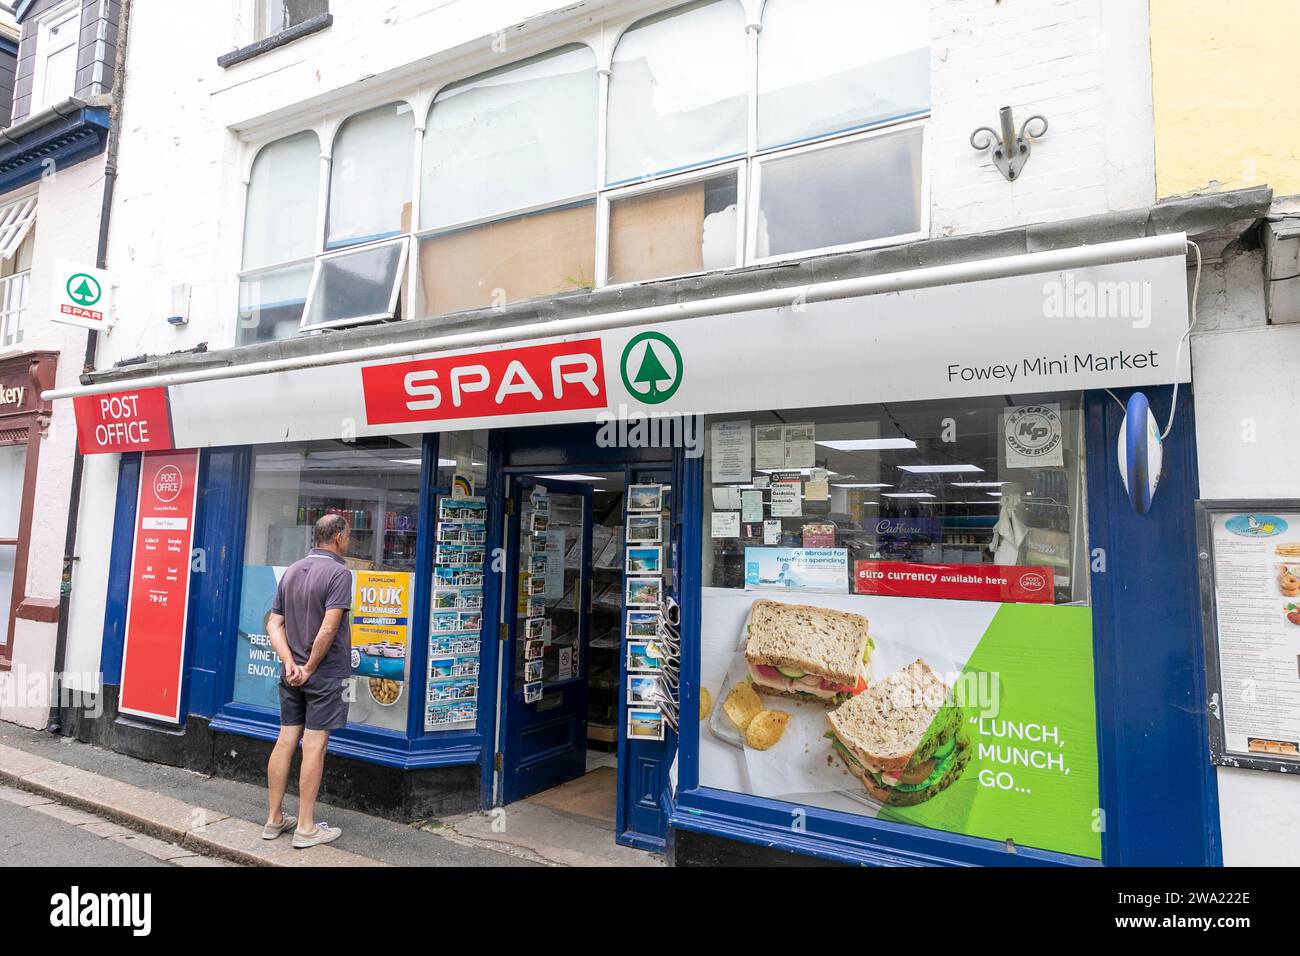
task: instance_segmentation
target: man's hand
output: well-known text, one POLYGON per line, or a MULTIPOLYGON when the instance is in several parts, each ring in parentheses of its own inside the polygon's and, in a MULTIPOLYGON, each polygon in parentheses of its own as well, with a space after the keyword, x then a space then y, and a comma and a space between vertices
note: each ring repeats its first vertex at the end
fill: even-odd
POLYGON ((294 687, 300 686, 306 679, 303 667, 292 660, 283 662, 284 675, 285 679, 289 686, 294 687))

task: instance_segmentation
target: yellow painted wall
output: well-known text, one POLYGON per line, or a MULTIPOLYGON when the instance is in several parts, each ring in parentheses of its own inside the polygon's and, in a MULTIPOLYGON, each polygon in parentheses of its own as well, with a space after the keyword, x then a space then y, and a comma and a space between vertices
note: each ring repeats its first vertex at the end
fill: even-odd
POLYGON ((1157 195, 1161 197, 1269 185, 1277 196, 1300 194, 1300 0, 1150 0, 1157 195))

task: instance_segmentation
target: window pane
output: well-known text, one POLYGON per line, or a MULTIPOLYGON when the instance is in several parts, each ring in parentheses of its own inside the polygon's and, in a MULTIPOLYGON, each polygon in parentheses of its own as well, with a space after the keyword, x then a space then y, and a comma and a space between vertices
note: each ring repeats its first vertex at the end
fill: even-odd
POLYGON ((238 344, 269 341, 290 337, 299 331, 306 296, 312 273, 312 262, 266 272, 241 280, 240 289, 238 344))
MULTIPOLYGON (((351 527, 347 562, 352 571, 384 571, 413 575, 418 513, 421 438, 359 439, 355 443, 321 442, 259 448, 255 454, 238 629, 233 700, 277 710, 280 667, 266 635, 266 621, 280 576, 291 564, 305 556, 312 547, 312 525, 329 512, 342 515, 351 527)), ((409 644, 394 639, 385 646, 390 663, 379 678, 354 677, 355 700, 349 708, 349 722, 405 731, 409 688, 409 644)), ((409 598, 414 583, 403 577, 409 598)))
POLYGON ((18 534, 20 509, 25 475, 27 444, 0 445, 0 538, 16 538, 18 534))
POLYGON ((463 223, 593 192, 596 179, 598 84, 594 55, 588 47, 570 47, 453 85, 440 93, 431 107, 423 147, 420 229, 463 223))
POLYGON ((779 146, 929 110, 930 81, 928 5, 887 3, 880 0, 767 0, 759 42, 758 135, 760 149, 779 146))
MULTIPOLYGON (((23 488, 24 484, 27 444, 0 445, 0 538, 14 538, 18 536, 23 488)), ((0 644, 7 643, 11 636, 8 631, 12 597, 17 549, 15 545, 0 545, 0 644)))
POLYGON ((474 481, 474 495, 483 495, 487 478, 486 465, 488 449, 488 431, 483 431, 443 432, 439 438, 439 452, 435 479, 437 487, 450 489, 455 474, 470 474, 474 481))
POLYGON ((607 182, 614 183, 634 180, 745 153, 747 141, 747 42, 743 9, 737 0, 722 1, 689 5, 640 22, 625 34, 615 50, 609 95, 607 182))
POLYGON ((316 225, 321 149, 315 132, 303 132, 268 144, 259 151, 252 167, 248 190, 244 230, 243 268, 248 269, 314 255, 318 247, 316 225))
POLYGON ((24 271, 0 279, 0 346, 16 345, 22 341, 28 304, 30 281, 30 271, 24 271))
POLYGON ((737 176, 731 171, 722 175, 612 201, 610 209, 609 282, 639 281, 736 266, 737 226, 737 176))
POLYGON ((420 272, 425 314, 432 315, 485 307, 593 286, 595 247, 595 207, 591 202, 574 206, 500 221, 423 240, 420 246, 420 272))
MULTIPOLYGON (((794 507, 776 508, 772 491, 744 485, 720 486, 704 495, 706 513, 733 488, 761 495, 760 508, 740 523, 738 537, 713 538, 710 513, 704 514, 704 586, 743 588, 758 556, 745 550, 763 547, 848 549, 848 573, 853 576, 855 561, 1040 567, 1053 588, 1041 594, 1059 605, 1088 599, 1088 572, 1083 522, 1084 470, 1081 406, 1076 395, 1017 396, 1014 402, 989 398, 753 413, 712 417, 707 422, 744 421, 751 430, 755 474, 797 476, 794 507), (1031 407, 1051 409, 1060 441, 1055 452, 1034 460, 1009 458, 1005 436, 1011 415, 1031 407), (811 488, 813 470, 827 470, 825 498, 811 488), (765 538, 764 519, 779 523, 778 541, 765 538), (945 433, 944 422, 956 418, 963 424, 952 434, 945 433), (784 456, 790 466, 776 466, 775 458, 784 456)), ((705 475, 710 474, 712 427, 707 430, 705 475)), ((845 580, 843 591, 855 592, 854 580, 845 580)), ((948 596, 938 584, 932 597, 948 596)), ((1036 413, 1035 423, 1052 417, 1036 413)), ((1007 596, 1010 601, 1039 600, 1007 596)))
MULTIPOLYGON (((47 55, 44 66, 43 106, 53 105, 73 95, 75 88, 76 61, 78 48, 75 42, 47 55)), ((75 19, 64 29, 71 30, 75 28, 75 19)), ((51 35, 50 39, 53 43, 56 39, 51 35)))
POLYGON ((403 241, 362 248, 355 252, 320 259, 306 322, 307 326, 345 321, 388 317, 392 315, 392 297, 395 284, 401 281, 403 241))
POLYGON ((328 0, 257 0, 257 13, 255 27, 256 39, 260 40, 273 35, 320 14, 328 13, 328 0))
POLYGON ((410 231, 413 118, 409 105, 400 102, 355 115, 344 122, 335 140, 332 156, 329 207, 328 243, 335 244, 374 238, 410 231))
POLYGON ((13 545, 0 545, 0 643, 7 643, 12 639, 12 635, 9 631, 9 620, 12 607, 12 592, 14 580, 17 547, 13 545))
POLYGON ((803 252, 917 232, 921 229, 922 213, 921 176, 922 132, 918 127, 765 162, 762 167, 754 256, 760 258, 803 252))

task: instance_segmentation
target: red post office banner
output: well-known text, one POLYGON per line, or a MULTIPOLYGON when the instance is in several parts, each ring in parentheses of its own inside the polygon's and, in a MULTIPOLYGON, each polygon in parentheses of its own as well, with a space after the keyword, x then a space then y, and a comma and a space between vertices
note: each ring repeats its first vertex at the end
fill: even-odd
POLYGON ((854 589, 856 593, 891 596, 920 597, 1010 603, 1054 603, 1053 573, 1051 569, 1028 566, 945 564, 860 560, 854 565, 854 589))
POLYGON ((470 353, 412 361, 366 366, 361 369, 367 421, 369 425, 514 415, 599 408, 607 406, 601 340, 589 339, 470 353))
POLYGON ((77 397, 73 399, 80 451, 84 455, 118 452, 161 451, 174 448, 167 388, 155 387, 135 390, 77 397))
POLYGON ((142 458, 124 641, 119 711, 174 723, 180 723, 180 698, 185 642, 199 455, 197 449, 156 453, 147 451, 142 458))

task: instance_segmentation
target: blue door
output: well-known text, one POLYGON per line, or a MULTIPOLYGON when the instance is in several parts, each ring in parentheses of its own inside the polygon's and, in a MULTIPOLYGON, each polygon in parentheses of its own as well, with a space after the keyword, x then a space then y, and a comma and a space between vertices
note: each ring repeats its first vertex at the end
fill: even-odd
POLYGON ((507 639, 504 655, 502 746, 501 802, 508 803, 582 776, 586 770, 589 646, 591 583, 592 495, 591 487, 547 478, 512 477, 507 532, 508 550, 504 612, 507 639))

